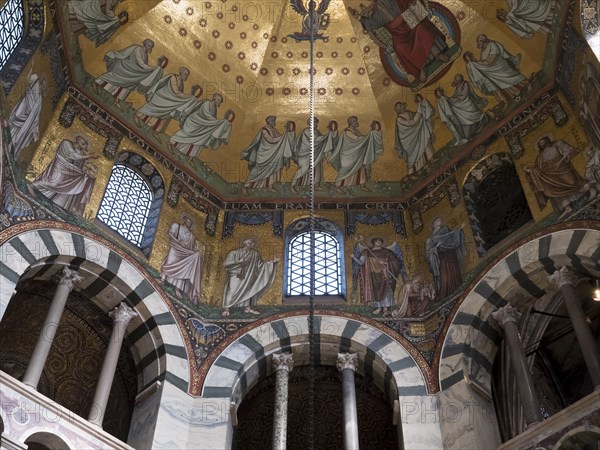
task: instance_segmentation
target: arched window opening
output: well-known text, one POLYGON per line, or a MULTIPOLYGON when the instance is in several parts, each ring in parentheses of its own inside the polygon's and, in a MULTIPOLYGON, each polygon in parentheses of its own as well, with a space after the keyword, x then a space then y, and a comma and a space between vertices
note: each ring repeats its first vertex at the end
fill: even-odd
POLYGON ((162 178, 151 163, 135 153, 125 152, 119 156, 118 161, 113 168, 97 216, 100 220, 127 240, 141 249, 145 255, 149 256, 157 225, 164 192, 164 186, 162 178))
POLYGON ((127 166, 117 164, 113 169, 98 214, 98 218, 131 242, 138 246, 140 246, 152 201, 151 191, 141 176, 127 166))
POLYGON ((22 39, 24 34, 24 12, 22 0, 8 0, 0 10, 0 70, 2 70, 10 57, 22 39))
POLYGON ((477 246, 478 253, 481 257, 492 247, 533 219, 520 181, 511 158, 508 154, 495 154, 481 162, 472 170, 464 184, 463 192, 468 213, 477 246))
POLYGON ((333 223, 327 220, 318 218, 315 222, 315 232, 311 235, 309 219, 301 219, 293 223, 286 232, 285 274, 284 291, 285 297, 302 297, 311 295, 311 280, 314 280, 314 296, 324 297, 345 296, 345 290, 343 260, 342 234, 340 229, 333 223), (314 242, 314 267, 311 263, 312 242, 314 242))

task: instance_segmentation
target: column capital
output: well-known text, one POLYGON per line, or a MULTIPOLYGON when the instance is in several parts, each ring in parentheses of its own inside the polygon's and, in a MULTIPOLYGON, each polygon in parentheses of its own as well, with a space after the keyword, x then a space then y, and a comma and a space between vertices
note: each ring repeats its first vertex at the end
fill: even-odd
POLYGON ((126 304, 125 305, 124 301, 107 314, 111 317, 115 323, 120 322, 124 323, 125 325, 128 324, 131 319, 137 316, 136 312, 126 304))
POLYGON ((520 318, 521 314, 516 308, 509 304, 499 308, 491 314, 494 320, 495 320, 503 326, 508 322, 513 322, 518 323, 520 318))
POLYGON ((278 354, 273 354, 272 359, 272 363, 275 370, 276 371, 280 370, 284 370, 288 372, 291 372, 294 366, 293 355, 290 353, 276 353, 278 354))
POLYGON ((339 353, 337 359, 337 369, 341 372, 346 369, 349 369, 355 372, 358 366, 358 355, 354 353, 353 354, 349 353, 339 353))
POLYGON ((552 274, 548 276, 548 280, 552 283, 554 283, 558 289, 562 288, 565 285, 569 284, 573 285, 576 277, 574 273, 566 266, 564 266, 557 270, 552 274))
POLYGON ((59 285, 65 286, 70 290, 72 290, 76 283, 82 282, 83 278, 78 272, 67 267, 64 267, 60 275, 59 280, 59 285))

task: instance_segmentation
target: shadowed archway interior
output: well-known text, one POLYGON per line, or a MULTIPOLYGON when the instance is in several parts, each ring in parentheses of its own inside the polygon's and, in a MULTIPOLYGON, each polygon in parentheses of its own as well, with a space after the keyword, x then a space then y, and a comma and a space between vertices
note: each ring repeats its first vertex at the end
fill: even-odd
MULTIPOLYGON (((87 298, 77 291, 72 291, 57 330, 56 336, 38 386, 39 392, 82 417, 87 417, 90 412, 93 397, 112 329, 112 320, 87 298)), ((57 286, 53 282, 27 279, 20 282, 0 324, 0 369, 18 379, 23 377, 57 286)), ((104 430, 125 442, 128 436, 137 388, 137 374, 134 362, 126 339, 120 353, 118 367, 112 387, 103 425, 104 430)))
MULTIPOLYGON (((272 448, 272 434, 275 394, 275 373, 260 382, 249 392, 238 410, 238 425, 235 429, 232 448, 236 450, 264 448, 272 448)), ((393 422, 393 409, 381 391, 377 389, 369 379, 356 373, 356 390, 360 444, 360 448, 398 449, 398 434, 393 422)), ((315 371, 315 437, 314 448, 327 449, 343 449, 343 418, 342 383, 338 370, 332 366, 316 366, 315 371)), ((307 435, 309 366, 300 366, 294 368, 290 374, 289 385, 287 449, 307 449, 307 435)))

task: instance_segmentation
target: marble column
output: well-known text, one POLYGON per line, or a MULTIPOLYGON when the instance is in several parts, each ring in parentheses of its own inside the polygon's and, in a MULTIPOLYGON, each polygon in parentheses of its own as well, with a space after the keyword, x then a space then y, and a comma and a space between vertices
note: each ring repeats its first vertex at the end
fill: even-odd
POLYGON ((288 390, 289 374, 292 370, 294 365, 292 354, 280 353, 273 355, 272 362, 276 375, 275 405, 274 410, 273 435, 273 449, 278 450, 285 450, 287 445, 287 421, 288 399, 288 390))
POLYGON ((574 331, 580 347, 593 385, 595 389, 600 389, 600 355, 599 350, 580 303, 573 284, 575 276, 565 265, 547 278, 556 285, 562 295, 564 303, 573 326, 574 331))
POLYGON ((516 379, 516 383, 518 388, 524 412, 526 425, 528 427, 543 420, 540 409, 541 403, 538 396, 530 369, 528 365, 519 334, 518 325, 520 314, 517 310, 510 305, 506 305, 493 312, 492 316, 496 321, 502 325, 516 379))
POLYGON ((114 320, 113 329, 100 374, 88 420, 95 425, 102 427, 102 424, 111 389, 126 328, 129 322, 132 318, 137 316, 137 313, 123 302, 107 314, 114 320))
POLYGON ((344 448, 347 450, 359 450, 358 425, 355 384, 355 374, 358 364, 358 354, 340 353, 337 359, 337 369, 342 373, 343 394, 344 430, 344 448))
POLYGON ((76 283, 81 281, 82 277, 75 271, 67 267, 62 270, 57 288, 32 355, 23 378, 23 383, 35 389, 36 389, 42 373, 51 348, 61 318, 69 295, 76 283))

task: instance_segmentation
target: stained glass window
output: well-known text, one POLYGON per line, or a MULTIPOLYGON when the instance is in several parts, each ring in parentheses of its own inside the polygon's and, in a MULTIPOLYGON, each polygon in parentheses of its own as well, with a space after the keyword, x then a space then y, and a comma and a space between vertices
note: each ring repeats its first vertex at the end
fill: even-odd
POLYGON ((4 67, 9 58, 23 37, 24 31, 24 13, 22 0, 8 0, 0 10, 0 70, 4 67))
POLYGON ((116 164, 113 168, 97 217, 122 236, 137 246, 141 245, 148 217, 153 200, 152 191, 144 179, 134 170, 124 165, 116 164))
POLYGON ((312 238, 308 219, 301 219, 291 224, 286 231, 285 279, 284 292, 287 297, 296 296, 309 296, 311 288, 311 279, 315 280, 313 296, 343 296, 345 292, 343 269, 343 250, 341 246, 342 238, 341 230, 332 222, 318 218, 315 224, 315 229, 312 238), (314 242, 314 266, 311 262, 311 248, 314 242))

